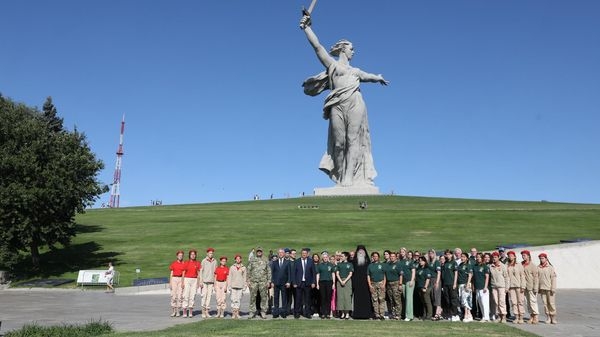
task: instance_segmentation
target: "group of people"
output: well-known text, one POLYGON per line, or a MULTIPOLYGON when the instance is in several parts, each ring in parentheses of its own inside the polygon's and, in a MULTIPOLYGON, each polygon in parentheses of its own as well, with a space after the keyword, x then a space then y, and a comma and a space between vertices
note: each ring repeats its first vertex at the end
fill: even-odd
POLYGON ((529 314, 528 323, 535 324, 539 323, 538 295, 542 298, 546 321, 556 325, 556 273, 545 253, 539 254, 539 264, 534 264, 530 252, 526 250, 520 252, 522 262, 517 262, 517 253, 503 248, 484 254, 473 248, 467 253, 458 248, 438 254, 432 249, 423 254, 402 248, 398 251, 373 252, 369 255, 365 246, 359 245, 355 251, 314 254, 307 248, 302 249, 299 258, 295 249, 281 248, 265 257, 261 247, 252 250, 245 266, 240 254, 235 255, 235 262, 228 267, 228 257, 214 258, 214 248, 208 248, 204 259, 197 261, 197 250, 189 250, 187 262, 182 251, 177 251, 177 259, 170 265, 171 317, 192 317, 196 294, 200 292, 202 318, 211 317, 211 296, 215 293, 217 308, 216 317, 222 318, 225 314, 227 294, 229 294, 232 319, 240 318, 240 306, 243 290, 250 289, 249 318, 266 318, 269 313, 275 318, 287 316, 328 319, 391 319, 409 321, 415 319, 471 322, 476 319, 482 322, 506 322, 510 318, 514 323, 525 324, 525 306, 529 314))

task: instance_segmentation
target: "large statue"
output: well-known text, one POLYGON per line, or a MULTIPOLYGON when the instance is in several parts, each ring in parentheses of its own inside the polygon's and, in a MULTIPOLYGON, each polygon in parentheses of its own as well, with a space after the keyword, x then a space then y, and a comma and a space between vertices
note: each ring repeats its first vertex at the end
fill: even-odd
POLYGON ((318 75, 308 78, 303 84, 305 94, 315 96, 327 89, 331 90, 325 100, 323 117, 329 121, 328 141, 327 150, 322 159, 319 168, 327 174, 339 187, 364 187, 373 185, 373 180, 377 175, 373 162, 367 114, 367 109, 362 97, 359 86, 360 82, 373 82, 385 85, 389 83, 380 75, 370 74, 349 65, 354 52, 352 43, 343 39, 339 41, 327 52, 311 28, 311 17, 309 11, 305 11, 299 25, 304 31, 319 60, 326 70, 318 75))

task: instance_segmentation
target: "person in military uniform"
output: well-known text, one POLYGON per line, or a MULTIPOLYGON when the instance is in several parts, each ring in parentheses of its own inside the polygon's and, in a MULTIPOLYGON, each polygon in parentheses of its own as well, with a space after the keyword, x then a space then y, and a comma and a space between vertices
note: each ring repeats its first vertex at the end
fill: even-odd
POLYGON ((385 299, 386 279, 385 274, 386 268, 386 264, 379 262, 380 257, 378 252, 373 252, 371 255, 372 263, 368 265, 367 276, 368 285, 371 293, 372 304, 374 311, 375 319, 384 320, 385 306, 385 299))
POLYGON ((256 301, 257 294, 261 297, 260 307, 260 314, 261 318, 266 319, 266 314, 268 295, 268 290, 270 286, 271 276, 271 270, 267 261, 263 257, 263 250, 260 246, 255 249, 255 256, 252 257, 248 264, 247 271, 247 283, 250 290, 250 301, 249 305, 250 313, 250 318, 255 318, 257 314, 256 301))
POLYGON ((402 309, 402 279, 403 275, 402 268, 398 261, 396 252, 390 252, 390 259, 387 265, 386 272, 386 292, 390 302, 388 309, 391 319, 399 320, 402 309))

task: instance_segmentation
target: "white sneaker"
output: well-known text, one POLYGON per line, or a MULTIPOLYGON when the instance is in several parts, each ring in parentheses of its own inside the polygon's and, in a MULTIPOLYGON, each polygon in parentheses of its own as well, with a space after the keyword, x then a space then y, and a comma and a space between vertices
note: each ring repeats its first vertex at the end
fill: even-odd
POLYGON ((458 316, 452 316, 451 321, 454 322, 460 322, 460 317, 458 316))
POLYGON ((413 319, 405 318, 404 321, 408 321, 407 322, 412 320, 413 319))
POLYGON ((463 319, 463 322, 466 323, 474 321, 472 320, 474 319, 470 317, 468 318, 463 319))

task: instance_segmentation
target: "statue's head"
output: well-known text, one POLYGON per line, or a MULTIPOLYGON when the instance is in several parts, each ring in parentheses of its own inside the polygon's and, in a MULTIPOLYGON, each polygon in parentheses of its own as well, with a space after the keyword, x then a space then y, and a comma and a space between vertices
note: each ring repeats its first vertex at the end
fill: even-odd
POLYGON ((340 54, 344 53, 348 59, 351 59, 354 53, 354 51, 353 46, 351 42, 345 39, 340 39, 336 44, 331 47, 329 53, 333 56, 338 57, 341 55, 340 54))

